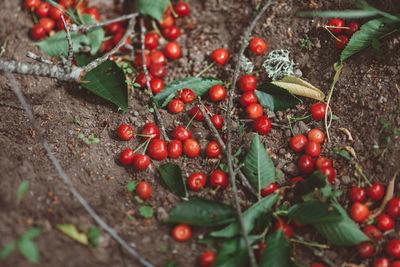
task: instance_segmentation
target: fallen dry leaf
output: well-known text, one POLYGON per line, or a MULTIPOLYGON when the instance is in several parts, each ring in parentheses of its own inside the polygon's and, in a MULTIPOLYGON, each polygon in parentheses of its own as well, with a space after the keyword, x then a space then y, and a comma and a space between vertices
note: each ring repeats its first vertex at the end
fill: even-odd
POLYGON ((343 132, 343 133, 347 135, 349 141, 354 142, 354 140, 349 130, 345 128, 338 128, 339 130, 343 132))

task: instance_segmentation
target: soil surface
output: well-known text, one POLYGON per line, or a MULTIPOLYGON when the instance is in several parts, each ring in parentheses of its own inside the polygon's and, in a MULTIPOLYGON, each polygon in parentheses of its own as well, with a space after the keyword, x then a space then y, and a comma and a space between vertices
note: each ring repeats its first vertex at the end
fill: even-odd
MULTIPOLYGON (((171 209, 181 201, 164 185, 156 168, 161 162, 154 162, 148 170, 140 172, 121 166, 118 162, 119 153, 126 148, 135 148, 142 142, 137 138, 125 143, 116 138, 115 130, 121 123, 129 123, 137 132, 146 122, 154 122, 154 117, 147 107, 150 103, 147 95, 139 89, 129 96, 129 112, 118 111, 115 106, 90 93, 76 84, 60 83, 53 79, 39 77, 15 75, 46 139, 74 185, 98 214, 147 260, 159 267, 171 259, 183 266, 195 266, 198 256, 206 249, 206 245, 198 243, 198 238, 206 234, 209 229, 194 227, 192 239, 183 243, 176 242, 171 235, 172 226, 161 223, 171 209), (152 195, 144 204, 154 208, 154 218, 146 219, 139 215, 140 205, 124 187, 131 180, 138 182, 144 180, 151 185, 152 195), (78 133, 97 136, 101 142, 87 145, 77 137, 78 133), (80 120, 81 125, 74 123, 73 119, 80 120), (130 220, 127 213, 135 219, 130 220)), ((103 230, 97 247, 89 248, 74 241, 57 230, 56 224, 75 224, 81 231, 97 225, 64 185, 46 154, 30 124, 24 111, 13 107, 0 105, 0 246, 2 247, 33 226, 40 226, 44 232, 34 239, 40 253, 40 266, 140 266, 103 230), (29 181, 29 189, 21 203, 17 204, 17 188, 23 180, 29 181)), ((335 148, 353 147, 366 176, 373 181, 379 181, 386 185, 399 165, 400 157, 399 135, 393 131, 400 126, 400 34, 382 40, 383 59, 376 60, 371 47, 345 61, 342 73, 333 93, 332 104, 333 113, 338 117, 330 128, 331 142, 322 144, 322 155, 331 158, 337 173, 333 186, 343 191, 339 201, 348 208, 347 192, 357 181, 353 165, 334 152, 335 148), (392 113, 389 131, 383 127, 382 120, 388 120, 392 113), (352 143, 340 128, 346 128, 354 138, 352 143)), ((333 66, 340 54, 328 33, 317 26, 326 23, 327 19, 298 17, 297 12, 315 8, 319 10, 342 10, 348 8, 342 1, 284 1, 268 9, 255 28, 254 34, 266 40, 269 52, 275 49, 289 49, 296 64, 296 74, 328 94, 334 73, 333 66), (301 47, 302 40, 310 40, 310 47, 301 47)), ((210 63, 209 53, 217 47, 226 48, 233 56, 239 52, 240 39, 253 17, 258 0, 213 0, 209 1, 189 0, 191 11, 190 17, 176 20, 182 31, 178 41, 182 48, 182 58, 168 62, 166 83, 196 74, 210 63)), ((299 117, 309 114, 309 106, 316 101, 304 98, 304 103, 284 112, 266 112, 274 125, 270 133, 261 138, 281 176, 278 181, 285 185, 298 174, 296 164, 298 157, 289 147, 288 142, 291 134, 288 128, 287 115, 299 117)), ((4 59, 28 61, 26 51, 38 52, 37 48, 30 45, 29 30, 33 25, 30 16, 22 7, 21 1, 4 0, 0 12, 0 43, 9 38, 4 59)), ((165 160, 179 164, 186 175, 199 170, 209 174, 217 165, 217 161, 204 157, 192 159, 182 157, 176 160, 165 160)), ((346 262, 371 265, 371 260, 360 260, 355 249, 324 249, 324 255, 339 266, 346 262)), ((235 151, 242 146, 242 159, 248 149, 253 132, 251 123, 247 122, 243 131, 234 134, 233 146, 235 151)), ((0 74, 0 104, 20 106, 4 74, 0 74)), ((178 125, 185 125, 189 120, 188 111, 175 116, 161 109, 164 121, 169 133, 178 125)), ((235 62, 233 58, 223 67, 216 67, 207 72, 205 76, 217 76, 227 83, 231 82, 235 62)), ((190 128, 203 149, 212 137, 205 123, 195 121, 190 128)), ((190 196, 232 202, 232 189, 228 188, 213 195, 209 188, 198 193, 190 192, 190 196)), ((304 267, 317 260, 303 245, 294 245, 294 258, 304 267)), ((309 118, 294 124, 294 132, 305 134, 309 128, 324 129, 323 123, 309 118)), ((30 266, 29 262, 17 251, 1 262, 0 266, 30 266)), ((244 118, 244 112, 239 103, 240 94, 236 91, 234 125, 236 132, 240 118, 244 118)), ((376 1, 377 7, 395 13, 400 11, 393 1, 376 1)), ((312 240, 326 242, 307 226, 298 233, 312 240)), ((257 56, 246 52, 258 70, 267 55, 257 56)), ((116 14, 109 14, 110 7, 100 5, 103 20, 116 14)), ((219 105, 212 105, 212 112, 224 114, 225 101, 219 105)), ((254 200, 239 186, 241 200, 254 200)), ((269 80, 263 71, 256 74, 259 81, 269 80)), ((390 233, 382 239, 393 237, 396 233, 390 233)))

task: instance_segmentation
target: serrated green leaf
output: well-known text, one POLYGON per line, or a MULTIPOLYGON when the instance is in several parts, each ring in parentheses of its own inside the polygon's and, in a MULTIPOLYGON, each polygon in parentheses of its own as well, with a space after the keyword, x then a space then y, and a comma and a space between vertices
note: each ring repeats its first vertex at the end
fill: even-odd
MULTIPOLYGON (((244 227, 247 233, 251 232, 253 230, 256 219, 260 217, 260 216, 264 216, 271 210, 272 206, 276 203, 278 195, 276 194, 272 194, 260 200, 254 204, 248 209, 243 213, 243 217, 244 227)), ((211 232, 209 236, 215 237, 230 238, 241 233, 240 228, 238 222, 234 222, 229 225, 223 229, 211 232)))
MULTIPOLYGON (((127 87, 124 81, 125 80, 125 76, 123 72, 113 61, 108 60, 86 74, 85 75, 82 80, 81 85, 86 88, 93 93, 117 105, 120 109, 124 110, 128 110, 128 92, 127 87)), ((80 66, 81 66, 93 60, 93 58, 89 58, 82 56, 77 56, 76 60, 80 66)))
POLYGON ((85 245, 88 245, 88 239, 87 235, 83 233, 79 233, 74 225, 70 224, 66 224, 64 225, 57 225, 57 228, 62 232, 68 236, 72 239, 77 241, 85 245))
POLYGON ((143 216, 145 218, 149 218, 153 217, 153 212, 154 214, 153 208, 150 206, 141 206, 139 210, 141 216, 143 216))
POLYGON ((134 7, 135 11, 141 13, 139 14, 147 15, 151 16, 159 22, 161 22, 165 11, 169 3, 169 0, 150 0, 152 1, 146 0, 135 0, 134 3, 134 7))
MULTIPOLYGON (((87 36, 89 40, 91 48, 90 53, 91 55, 95 55, 98 51, 103 41, 104 37, 104 31, 102 27, 97 27, 87 32, 87 36)), ((84 13, 81 17, 82 20, 84 25, 88 25, 97 24, 97 21, 90 16, 84 13)))
POLYGON ((271 267, 279 266, 280 267, 288 267, 292 266, 290 261, 291 255, 291 248, 290 241, 286 238, 284 233, 281 229, 267 236, 266 244, 267 244, 263 251, 260 261, 260 266, 271 267))
POLYGON ((194 199, 190 199, 192 200, 182 202, 172 209, 167 218, 164 222, 169 223, 185 223, 190 225, 201 226, 216 226, 225 224, 234 221, 236 217, 236 212, 234 208, 226 204, 219 202, 208 200, 194 199))
POLYGON ((188 194, 186 186, 184 179, 182 175, 182 172, 179 166, 175 164, 171 163, 165 163, 158 168, 159 171, 163 180, 171 191, 177 195, 181 197, 188 197, 188 194))
POLYGON ((261 189, 269 185, 270 183, 275 181, 275 168, 273 163, 260 140, 258 133, 253 137, 249 152, 247 154, 244 163, 243 171, 248 180, 253 187, 258 193, 259 200, 261 197, 260 193, 261 189))
POLYGON ((294 106, 298 104, 302 103, 302 101, 294 95, 287 90, 279 86, 272 83, 263 83, 254 92, 257 98, 259 103, 264 107, 269 109, 273 111, 284 110, 294 106))
POLYGON ((36 245, 31 239, 27 238, 19 238, 18 243, 18 247, 22 255, 32 263, 36 264, 39 263, 39 253, 36 245))
POLYGON ((16 242, 10 242, 6 244, 3 248, 0 253, 0 259, 4 260, 5 259, 15 250, 17 245, 16 246, 16 242))
MULTIPOLYGON (((55 57, 59 57, 60 55, 67 56, 68 54, 68 44, 65 31, 59 31, 52 36, 42 41, 35 43, 39 48, 43 52, 49 56, 55 57)), ((91 40, 85 35, 80 33, 70 32, 71 38, 74 53, 78 53, 83 47, 83 45, 89 45, 91 40)))
POLYGON ((88 240, 91 245, 93 246, 97 246, 99 242, 98 240, 101 234, 99 229, 96 227, 91 227, 89 230, 88 236, 88 240))
POLYGON ((22 200, 26 191, 28 190, 29 186, 29 185, 28 181, 24 180, 25 181, 22 181, 18 188, 17 196, 18 202, 22 200))
POLYGON ((165 86, 153 99, 157 105, 157 106, 162 107, 168 105, 169 101, 172 100, 178 90, 185 88, 189 88, 194 92, 196 97, 201 96, 207 93, 210 88, 214 85, 219 84, 223 85, 223 82, 219 79, 211 77, 201 78, 203 77, 186 77, 188 78, 183 78, 175 81, 165 86))
POLYGON ((317 17, 336 18, 360 18, 376 16, 378 14, 374 11, 366 10, 359 10, 355 9, 356 10, 331 11, 314 11, 300 12, 299 14, 300 16, 313 17, 317 17))
POLYGON ((312 224, 317 230, 322 235, 333 245, 338 246, 352 246, 360 244, 362 242, 370 240, 359 228, 357 224, 349 217, 344 209, 338 204, 332 204, 340 213, 343 219, 337 222, 316 223, 312 224))
POLYGON ((299 223, 304 224, 313 223, 336 222, 341 221, 342 217, 339 211, 332 205, 328 203, 316 201, 305 201, 307 202, 300 203, 293 206, 289 209, 288 216, 291 219, 299 223))
POLYGON ((136 183, 133 181, 128 181, 127 185, 126 186, 127 191, 129 192, 133 192, 136 188, 136 183))
POLYGON ((395 31, 399 31, 400 23, 393 23, 393 21, 387 18, 377 18, 379 19, 374 19, 367 22, 362 25, 359 30, 354 33, 347 44, 345 48, 342 52, 340 58, 342 62, 354 54, 371 45, 373 40, 378 40, 382 38, 395 31))

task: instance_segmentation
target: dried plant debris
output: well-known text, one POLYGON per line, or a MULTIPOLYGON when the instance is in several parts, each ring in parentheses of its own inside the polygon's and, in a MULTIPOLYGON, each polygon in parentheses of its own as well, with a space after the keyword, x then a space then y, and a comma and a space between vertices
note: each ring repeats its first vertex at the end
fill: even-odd
POLYGON ((270 52, 266 61, 262 65, 265 69, 268 75, 268 77, 272 78, 274 80, 287 76, 293 75, 294 73, 293 69, 295 64, 294 61, 289 58, 290 51, 285 49, 277 49, 279 50, 274 50, 270 52))

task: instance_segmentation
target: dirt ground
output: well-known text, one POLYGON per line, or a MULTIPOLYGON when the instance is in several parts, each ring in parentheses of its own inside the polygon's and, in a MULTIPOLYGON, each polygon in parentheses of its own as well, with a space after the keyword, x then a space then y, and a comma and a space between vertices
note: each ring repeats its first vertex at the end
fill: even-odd
MULTIPOLYGON (((153 122, 154 118, 145 105, 150 103, 147 95, 137 89, 129 98, 129 112, 118 111, 116 107, 74 84, 60 83, 52 79, 38 77, 15 75, 41 127, 42 132, 74 185, 101 217, 146 259, 158 267, 171 259, 183 266, 195 266, 195 260, 207 246, 197 243, 198 237, 207 233, 207 229, 195 227, 190 241, 183 243, 175 242, 171 235, 172 226, 163 224, 168 212, 182 200, 169 191, 162 181, 155 166, 162 163, 156 162, 142 173, 118 164, 118 154, 127 147, 133 148, 139 145, 138 139, 123 143, 115 137, 115 128, 122 123, 129 123, 137 131, 147 122, 153 122), (139 205, 124 187, 130 179, 136 182, 144 180, 151 184, 153 194, 144 204, 154 207, 155 216, 148 220, 139 215, 139 205), (77 137, 78 133, 93 134, 101 140, 88 146, 77 137), (72 123, 73 118, 82 121, 82 126, 72 123), (127 213, 132 214, 134 222, 127 217, 127 213)), ((24 111, 6 106, 0 107, 0 248, 34 225, 44 230, 35 240, 40 252, 40 266, 139 266, 108 234, 102 233, 98 247, 90 249, 72 240, 56 229, 56 224, 74 224, 83 230, 96 224, 63 184, 33 132, 24 111), (22 202, 17 206, 17 188, 24 179, 31 185, 22 202)), ((379 61, 375 60, 373 50, 369 48, 346 61, 341 76, 333 94, 332 104, 333 112, 339 119, 334 121, 330 130, 332 141, 322 146, 322 154, 332 159, 338 176, 333 186, 345 191, 340 200, 347 207, 346 192, 356 181, 353 166, 334 152, 334 148, 342 148, 347 145, 353 146, 366 175, 372 180, 386 184, 400 163, 400 136, 393 133, 393 129, 400 126, 400 34, 384 39, 382 46, 384 57, 379 61), (389 118, 392 113, 391 132, 385 131, 380 120, 389 118), (349 130, 354 138, 354 144, 349 142, 341 127, 349 130), (387 148, 383 155, 376 153, 377 147, 381 150, 387 148), (387 144, 388 135, 392 141, 387 144)), ((179 19, 177 23, 182 33, 178 40, 184 52, 179 60, 168 63, 166 82, 196 74, 209 63, 208 54, 217 47, 226 48, 233 55, 239 51, 239 38, 251 21, 257 0, 188 0, 191 10, 189 18, 179 19)), ((282 1, 281 5, 269 8, 253 32, 267 41, 268 51, 281 48, 289 49, 301 77, 327 93, 334 75, 333 66, 340 54, 327 32, 315 26, 328 22, 326 19, 301 18, 296 15, 299 11, 309 10, 310 0, 282 1), (302 39, 310 40, 311 47, 301 47, 302 39)), ((308 106, 315 101, 303 98, 304 103, 284 112, 266 112, 275 125, 268 135, 262 138, 281 176, 278 180, 286 185, 297 173, 296 163, 298 156, 288 147, 289 133, 286 115, 298 116, 308 115, 308 106)), ((28 13, 23 10, 21 1, 4 0, 0 12, 0 43, 8 37, 8 44, 4 59, 27 61, 26 51, 38 52, 37 48, 31 46, 28 33, 33 24, 28 13)), ((177 160, 167 160, 179 164, 186 174, 201 170, 208 173, 215 168, 215 160, 181 158, 177 160)), ((338 266, 346 262, 371 264, 371 260, 360 261, 355 250, 334 248, 323 251, 338 266)), ((4 74, 0 74, 0 103, 20 106, 4 74)), ((235 66, 232 58, 226 66, 212 69, 206 76, 216 76, 229 84, 235 66)), ((203 149, 211 137, 205 124, 196 121, 191 129, 203 149)), ((317 260, 304 246, 296 245, 293 253, 297 262, 305 266, 317 260)), ((176 125, 186 124, 190 118, 187 114, 173 115, 162 112, 169 134, 176 125)), ((243 146, 246 152, 253 132, 250 124, 246 124, 245 131, 235 134, 234 149, 243 146)), ((213 196, 209 189, 189 195, 231 202, 232 190, 228 189, 213 196)), ((15 251, 5 260, 0 262, 0 266, 30 266, 29 262, 15 251)), ((323 123, 307 119, 295 124, 296 133, 305 133, 310 128, 323 129, 323 123)), ((349 8, 341 1, 314 0, 319 10, 342 9, 349 8)), ((379 1, 379 8, 395 13, 400 11, 394 1, 379 1)), ((311 239, 323 242, 309 227, 299 232, 311 239)), ((259 69, 265 56, 249 55, 259 69)), ((109 17, 107 6, 101 6, 102 19, 109 17)), ((257 74, 259 81, 267 80, 266 74, 262 72, 257 74)), ((213 111, 222 115, 223 110, 214 106, 213 111)), ((252 199, 241 191, 240 199, 252 199)), ((235 98, 235 106, 239 107, 239 93, 235 98)), ((238 107, 238 115, 243 118, 243 109, 238 107)), ((228 103, 222 102, 222 109, 228 103)), ((233 124, 238 127, 236 119, 233 124)))

